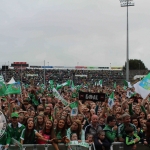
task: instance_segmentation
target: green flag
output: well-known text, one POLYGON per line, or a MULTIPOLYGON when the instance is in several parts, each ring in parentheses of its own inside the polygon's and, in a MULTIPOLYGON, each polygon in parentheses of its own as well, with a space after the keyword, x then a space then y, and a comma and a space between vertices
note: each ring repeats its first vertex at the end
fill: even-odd
POLYGON ((74 91, 75 89, 75 87, 73 81, 71 81, 71 90, 74 91))
POLYGON ((131 88, 132 88, 132 87, 131 83, 125 80, 124 81, 124 87, 129 88, 127 87, 131 88))
POLYGON ((53 89, 54 88, 54 84, 53 80, 49 80, 50 88, 53 89))
POLYGON ((114 84, 114 89, 116 89, 116 81, 114 84))
POLYGON ((78 101, 76 101, 70 104, 69 105, 72 110, 71 111, 71 116, 77 116, 78 112, 78 101))
POLYGON ((12 94, 21 94, 21 89, 20 82, 15 82, 17 83, 9 84, 5 92, 5 95, 12 94))
POLYGON ((71 82, 71 80, 69 80, 64 83, 60 85, 64 86, 70 86, 71 82))
POLYGON ((76 102, 73 102, 69 104, 70 108, 74 108, 78 107, 78 101, 74 101, 76 102))
POLYGON ((62 85, 57 84, 56 88, 57 90, 62 88, 62 85))
POLYGON ((113 91, 109 97, 108 101, 108 105, 111 110, 114 104, 114 93, 113 91))
POLYGON ((100 79, 99 84, 102 88, 102 80, 101 81, 100 79))
POLYGON ((64 86, 70 86, 71 84, 71 80, 70 80, 66 81, 66 82, 59 85, 58 83, 56 87, 57 90, 62 88, 64 86))
POLYGON ((4 96, 5 95, 6 87, 3 76, 1 74, 0 77, 0 96, 4 96))
POLYGON ((136 93, 129 90, 127 92, 127 97, 130 98, 136 95, 136 93))

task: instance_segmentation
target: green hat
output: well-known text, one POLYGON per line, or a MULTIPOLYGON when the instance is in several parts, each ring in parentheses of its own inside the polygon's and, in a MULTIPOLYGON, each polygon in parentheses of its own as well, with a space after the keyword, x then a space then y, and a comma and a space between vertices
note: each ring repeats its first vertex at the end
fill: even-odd
POLYGON ((11 113, 11 118, 18 118, 19 117, 18 113, 14 112, 15 113, 11 113))

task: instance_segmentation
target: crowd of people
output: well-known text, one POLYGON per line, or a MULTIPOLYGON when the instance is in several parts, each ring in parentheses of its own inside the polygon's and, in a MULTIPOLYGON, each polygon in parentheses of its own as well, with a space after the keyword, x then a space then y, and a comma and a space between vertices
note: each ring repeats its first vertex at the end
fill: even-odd
MULTIPOLYGON (((73 146, 69 144, 72 141, 85 142, 91 145, 94 143, 96 150, 109 150, 112 143, 117 141, 122 142, 127 146, 134 150, 136 149, 136 144, 140 142, 146 146, 150 146, 150 96, 149 94, 145 100, 137 93, 130 97, 127 96, 127 91, 131 91, 134 92, 134 88, 125 88, 119 84, 115 87, 95 85, 83 86, 85 84, 82 80, 77 84, 81 84, 80 89, 73 89, 69 86, 65 86, 58 90, 61 96, 67 101, 68 105, 66 107, 60 99, 59 99, 53 94, 53 90, 49 88, 48 82, 44 88, 37 84, 40 77, 40 82, 43 76, 38 76, 38 78, 33 78, 31 82, 27 81, 27 78, 22 74, 22 90, 21 94, 13 94, 1 97, 1 110, 5 116, 8 124, 5 133, 0 140, 0 145, 5 145, 6 149, 13 143, 12 138, 13 138, 22 144, 52 144, 56 150, 59 150, 58 143, 64 143, 69 150, 74 150, 73 146), (106 93, 105 101, 99 101, 95 102, 91 100, 83 101, 79 99, 78 95, 80 91, 94 93, 106 93), (72 109, 69 104, 74 102, 78 102, 78 115, 72 115, 71 113, 72 109), (108 99, 112 92, 114 92, 114 104, 111 109, 108 104, 108 99), (28 83, 28 87, 24 85, 28 83)), ((58 74, 47 73, 46 80, 48 81, 52 76, 58 79, 58 75, 62 80, 58 80, 58 82, 70 79, 70 76, 61 76, 62 73, 58 71, 58 74)), ((7 74, 7 77, 17 75, 17 70, 13 70, 7 74)))
MULTIPOLYGON (((71 80, 74 75, 87 75, 87 77, 76 77, 74 78, 74 82, 76 85, 81 84, 84 82, 94 83, 100 79, 103 79, 103 83, 106 85, 108 85, 112 82, 117 81, 118 82, 124 79, 125 75, 125 71, 119 70, 112 70, 114 71, 108 70, 78 70, 62 69, 64 70, 58 69, 45 69, 45 83, 48 84, 49 79, 53 80, 58 83, 62 83, 71 78, 71 80)), ((7 83, 12 76, 17 80, 21 81, 21 80, 25 83, 30 84, 33 80, 35 85, 43 83, 44 77, 44 69, 33 69, 29 68, 31 69, 15 69, 1 70, 0 71, 3 75, 7 83), (33 74, 38 76, 27 76, 28 74, 33 75, 33 74)))

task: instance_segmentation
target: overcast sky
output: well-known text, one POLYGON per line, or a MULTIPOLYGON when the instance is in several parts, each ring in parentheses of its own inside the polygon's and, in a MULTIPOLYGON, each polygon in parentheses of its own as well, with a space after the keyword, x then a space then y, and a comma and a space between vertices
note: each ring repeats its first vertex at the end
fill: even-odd
MULTIPOLYGON (((17 61, 25 61, 32 65, 43 65, 43 61, 45 60, 46 64, 58 66, 76 66, 76 65, 105 67, 114 66, 123 66, 125 62, 126 58, 126 8, 120 7, 120 0, 0 0, 0 56, 1 54, 0 64, 11 63, 17 61)), ((129 59, 141 59, 150 70, 150 4, 150 0, 135 0, 135 7, 129 7, 129 59)))

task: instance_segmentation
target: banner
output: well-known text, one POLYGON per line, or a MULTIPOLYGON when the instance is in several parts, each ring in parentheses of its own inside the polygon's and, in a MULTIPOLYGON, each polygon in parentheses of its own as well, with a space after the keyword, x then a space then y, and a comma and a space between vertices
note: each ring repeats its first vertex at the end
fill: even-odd
POLYGON ((27 76, 32 76, 30 77, 38 76, 38 74, 27 74, 27 76))
POLYGON ((62 97, 61 96, 58 91, 54 88, 53 89, 53 95, 58 99, 66 106, 68 105, 68 102, 62 97))
POLYGON ((89 144, 83 141, 82 142, 74 141, 69 141, 71 142, 67 144, 70 145, 76 145, 84 147, 89 148, 89 144))
POLYGON ((95 93, 83 92, 79 92, 79 100, 90 100, 96 102, 94 101, 99 101, 104 102, 105 100, 105 93, 95 93))

